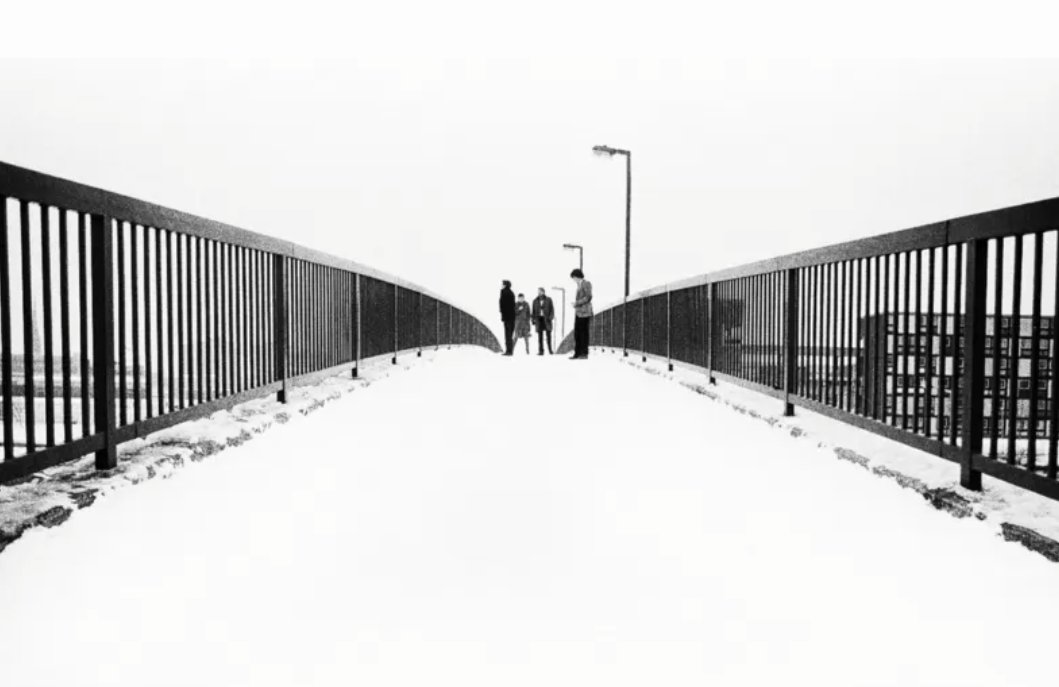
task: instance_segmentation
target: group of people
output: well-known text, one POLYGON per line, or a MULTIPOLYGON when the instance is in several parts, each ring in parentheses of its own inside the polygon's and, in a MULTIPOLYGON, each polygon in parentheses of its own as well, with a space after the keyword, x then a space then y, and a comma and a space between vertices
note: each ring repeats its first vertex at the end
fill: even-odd
MULTIPOLYGON (((546 295, 545 289, 541 287, 532 303, 527 302, 523 293, 515 295, 510 280, 503 280, 499 303, 505 338, 505 356, 513 356, 517 339, 525 339, 526 354, 530 354, 530 338, 534 326, 538 336, 538 354, 543 356, 546 344, 549 354, 553 354, 552 335, 555 310, 552 299, 546 295)), ((576 285, 576 294, 574 303, 575 325, 574 329, 575 349, 571 359, 586 359, 588 355, 589 322, 593 314, 592 305, 592 285, 585 277, 581 269, 574 269, 570 275, 576 285)))

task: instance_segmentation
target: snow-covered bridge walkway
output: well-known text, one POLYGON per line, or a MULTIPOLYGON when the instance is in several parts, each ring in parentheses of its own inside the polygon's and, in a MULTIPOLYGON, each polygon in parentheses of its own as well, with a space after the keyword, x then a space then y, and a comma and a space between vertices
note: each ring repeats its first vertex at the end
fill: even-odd
POLYGON ((534 685, 1052 685, 1053 621, 1059 610, 1055 566, 972 525, 925 507, 919 497, 670 382, 600 357, 583 362, 457 350, 423 363, 199 464, 108 497, 54 530, 33 530, 0 556, 0 683, 7 685, 534 685))

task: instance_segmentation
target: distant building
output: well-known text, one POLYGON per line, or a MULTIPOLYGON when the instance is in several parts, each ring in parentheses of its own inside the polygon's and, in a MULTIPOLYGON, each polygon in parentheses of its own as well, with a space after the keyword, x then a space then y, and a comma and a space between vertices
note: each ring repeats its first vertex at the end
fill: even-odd
MULTIPOLYGON (((954 402, 953 393, 959 385, 953 381, 964 371, 964 322, 962 318, 933 316, 933 323, 924 315, 891 313, 863 318, 860 323, 860 354, 857 367, 863 404, 870 408, 873 400, 882 402, 887 421, 897 426, 937 436, 939 417, 943 434, 951 433, 954 402), (885 334, 878 334, 881 322, 885 322, 885 334)), ((1032 329, 1032 317, 987 316, 985 324, 985 371, 984 432, 1001 437, 1008 437, 1010 421, 1007 415, 1012 399, 1016 404, 1014 431, 1016 437, 1027 437, 1033 429, 1038 437, 1048 435, 1055 353, 1052 339, 1055 322, 1053 317, 1041 317, 1039 335, 1035 338, 1032 329), (1032 366, 1034 340, 1037 344, 1037 415, 1035 428, 1030 427, 1034 377, 1032 366)), ((957 411, 962 408, 962 393, 954 399, 957 411)))

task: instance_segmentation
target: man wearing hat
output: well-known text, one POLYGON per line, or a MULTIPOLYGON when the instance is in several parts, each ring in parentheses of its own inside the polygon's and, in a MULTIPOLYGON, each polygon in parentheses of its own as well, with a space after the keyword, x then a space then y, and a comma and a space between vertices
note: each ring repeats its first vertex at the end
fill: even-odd
POLYGON ((574 354, 570 359, 587 359, 589 346, 589 324, 593 314, 592 301, 592 285, 585 277, 581 269, 574 269, 570 275, 576 284, 576 296, 573 304, 575 316, 574 336, 575 346, 574 354))

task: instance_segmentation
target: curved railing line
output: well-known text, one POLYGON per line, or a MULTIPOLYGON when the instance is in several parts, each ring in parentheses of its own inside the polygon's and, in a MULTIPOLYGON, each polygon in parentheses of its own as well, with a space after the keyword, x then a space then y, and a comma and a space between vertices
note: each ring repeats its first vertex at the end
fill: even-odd
MULTIPOLYGON (((709 375, 782 399, 787 415, 798 405, 960 464, 962 486, 977 490, 984 473, 1059 500, 1059 197, 972 215, 717 270, 642 290, 617 303, 599 308, 590 326, 592 345, 635 352, 698 366, 709 375)), ((572 348, 572 332, 559 346, 564 353, 572 348)))
POLYGON ((293 243, 82 184, 0 162, 0 392, 3 453, 0 457, 0 483, 91 453, 102 470, 117 466, 117 444, 272 392, 285 402, 287 386, 350 370, 355 377, 362 360, 387 354, 395 364, 399 353, 433 347, 469 344, 500 351, 496 336, 481 321, 421 286, 365 265, 293 243), (21 325, 21 338, 14 338, 15 323, 21 325))
POLYGON ((183 233, 319 263, 397 284, 444 302, 450 302, 428 289, 403 278, 358 262, 287 240, 277 238, 153 203, 9 164, 0 161, 0 187, 6 195, 42 205, 75 209, 81 212, 100 214, 113 218, 159 229, 178 229, 183 233))

